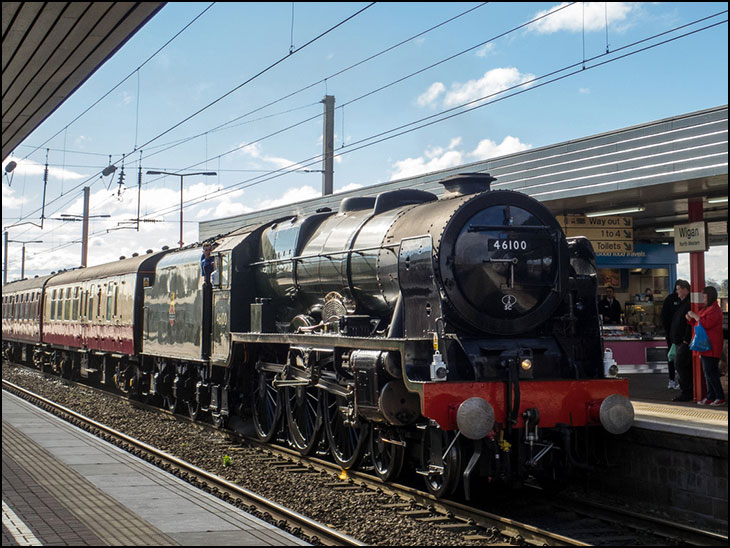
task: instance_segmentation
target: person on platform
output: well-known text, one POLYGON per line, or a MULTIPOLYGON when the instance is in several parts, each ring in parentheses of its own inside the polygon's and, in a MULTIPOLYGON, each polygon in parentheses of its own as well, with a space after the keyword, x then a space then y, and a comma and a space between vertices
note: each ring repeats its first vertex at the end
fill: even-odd
POLYGON ((676 283, 677 294, 680 300, 672 320, 670 328, 670 340, 676 347, 675 369, 679 376, 680 394, 672 400, 678 402, 687 402, 693 399, 692 357, 689 347, 692 329, 686 318, 687 314, 690 310, 690 283, 680 279, 676 283))
POLYGON ((675 362, 674 355, 669 353, 672 345, 670 333, 673 318, 682 300, 678 296, 676 286, 675 291, 666 298, 663 303, 661 313, 661 319, 667 345, 668 375, 669 373, 668 389, 679 389, 681 385, 676 381, 675 362))
POLYGON ((622 314, 621 306, 618 301, 614 297, 614 291, 611 286, 607 286, 606 293, 599 303, 598 308, 599 313, 602 317, 604 322, 608 324, 621 324, 621 312, 622 314))
POLYGON ((710 350, 703 352, 696 352, 700 357, 707 388, 707 394, 705 398, 697 402, 700 405, 722 406, 726 404, 725 396, 720 377, 719 364, 723 343, 723 317, 722 312, 717 302, 718 294, 716 289, 710 285, 703 289, 704 306, 699 314, 692 311, 687 312, 686 318, 690 325, 695 326, 700 323, 705 330, 712 346, 710 350))

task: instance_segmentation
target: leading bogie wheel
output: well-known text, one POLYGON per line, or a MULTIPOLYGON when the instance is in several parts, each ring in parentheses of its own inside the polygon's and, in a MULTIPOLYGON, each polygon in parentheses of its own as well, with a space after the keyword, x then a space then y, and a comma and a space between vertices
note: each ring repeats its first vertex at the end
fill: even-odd
POLYGON ((369 447, 376 475, 384 482, 393 481, 398 477, 403 467, 405 452, 405 445, 396 432, 390 432, 375 426, 369 436, 369 447))
POLYGON ((461 476, 461 448, 455 433, 441 430, 438 426, 430 425, 424 430, 421 448, 421 472, 424 476, 427 489, 435 496, 439 498, 451 495, 458 487, 461 476))

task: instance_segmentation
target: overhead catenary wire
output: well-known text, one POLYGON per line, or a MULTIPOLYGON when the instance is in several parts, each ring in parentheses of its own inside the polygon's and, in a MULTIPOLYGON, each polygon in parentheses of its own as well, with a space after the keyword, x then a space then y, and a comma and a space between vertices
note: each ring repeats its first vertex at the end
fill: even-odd
POLYGON ((281 63, 289 58, 294 54, 306 48, 315 42, 373 6, 376 2, 372 2, 356 12, 323 32, 310 40, 300 47, 295 49, 287 55, 280 58, 254 75, 188 116, 138 147, 143 149, 153 142, 205 111, 211 107, 277 66, 281 63))
MULTIPOLYGON (((398 132, 410 126, 424 122, 453 112, 471 105, 485 100, 492 96, 501 94, 536 82, 554 75, 576 67, 577 66, 582 66, 587 62, 591 62, 608 55, 612 55, 631 47, 638 45, 645 42, 688 27, 727 13, 727 10, 723 10, 716 13, 668 30, 628 44, 611 52, 600 54, 588 59, 581 59, 581 61, 565 66, 557 70, 550 72, 526 82, 523 82, 514 86, 499 91, 487 96, 482 97, 437 113, 399 126, 386 131, 375 134, 352 143, 348 146, 352 147, 353 146, 364 143, 370 140, 377 139, 394 132, 398 132)), ((706 30, 720 24, 727 22, 727 20, 709 26, 686 34, 685 34, 655 45, 650 47, 655 47, 679 38, 682 38, 703 30, 706 30)), ((227 154, 234 151, 249 145, 257 143, 264 139, 277 134, 298 124, 295 124, 277 132, 272 133, 264 137, 245 144, 224 154, 227 154)), ((318 161, 322 156, 321 154, 292 164, 294 166, 306 167, 313 164, 305 162, 308 162, 312 160, 318 161)), ((244 181, 223 188, 225 189, 248 183, 249 181, 244 181)), ((428 125, 431 125, 437 122, 431 122, 414 129, 419 129, 428 125)), ((452 115, 442 119, 445 120, 453 117, 454 115, 452 115)), ((277 173, 281 170, 274 170, 270 173, 277 173)), ((185 169, 197 166, 198 164, 194 164, 185 169)), ((550 82, 566 77, 565 75, 561 78, 556 78, 550 82)), ((357 99, 359 99, 370 94, 365 94, 357 99)), ((640 50, 632 53, 638 53, 645 50, 640 50)), ((591 67, 586 67, 586 71, 589 68, 596 68, 593 66, 591 67)), ((498 35, 502 36, 511 31, 498 35)), ((567 76, 575 75, 578 71, 567 76)), ((401 135, 407 132, 403 132, 396 134, 401 135)), ((523 27, 524 25, 519 25, 521 26, 511 30, 523 27)), ((351 101, 344 104, 349 104, 354 101, 351 101)), ((469 49, 474 49, 475 47, 479 47, 479 45, 469 49)), ((542 87, 544 84, 536 87, 542 87)), ((472 107, 469 111, 474 110, 472 107)), ((310 119, 304 120, 309 122, 310 119)), ((584 70, 582 67, 580 71, 584 70)), ((611 62, 612 60, 606 61, 611 62)), ((618 60, 618 58, 613 60, 618 60)), ((388 137, 389 139, 393 137, 388 137)), ((484 43, 479 44, 483 45, 484 43)), ((510 95, 511 96, 517 93, 510 95)))
MULTIPOLYGON (((483 2, 413 35, 348 66, 326 77, 309 84, 290 93, 245 113, 235 118, 201 133, 153 146, 146 147, 148 151, 160 148, 167 150, 175 146, 203 136, 210 133, 240 126, 242 124, 252 123, 298 110, 321 104, 320 101, 297 107, 237 124, 238 121, 253 114, 323 83, 330 79, 341 75, 361 65, 377 58, 391 51, 450 23, 484 6, 490 2, 483 2)), ((51 149, 49 150, 72 152, 79 154, 92 154, 106 157, 107 154, 68 150, 64 149, 51 149)), ((535 21, 564 9, 575 3, 569 3, 533 20, 535 21)), ((165 150, 147 154, 146 159, 165 150)), ((464 52, 469 51, 484 44, 483 42, 464 52)), ((116 156, 122 156, 119 152, 116 156)), ((214 157, 207 160, 216 159, 214 157)))
MULTIPOLYGON (((156 136, 135 148, 133 152, 139 149, 144 149, 153 142, 200 114, 230 95, 264 74, 295 54, 306 48, 336 29, 373 6, 376 2, 372 2, 329 28, 318 35, 311 39, 291 53, 282 57, 235 87, 183 119, 156 136)), ((98 173, 75 186, 72 190, 76 190, 95 178, 98 173)), ((28 214, 29 216, 36 212, 28 214)), ((48 203, 53 203, 54 200, 48 203)))
MULTIPOLYGON (((637 41, 607 53, 603 53, 588 59, 579 61, 517 85, 445 110, 439 113, 416 120, 362 139, 349 145, 348 149, 335 153, 335 157, 354 152, 447 120, 524 93, 584 72, 637 54, 727 23, 727 19, 685 33, 619 56, 589 65, 583 65, 648 41, 727 12, 726 10, 718 13, 637 41), (555 77, 525 89, 518 89, 551 76, 555 77), (486 102, 489 97, 503 94, 508 91, 513 92, 486 102), (576 67, 581 67, 566 74, 559 74, 576 67)), ((291 172, 291 168, 298 170, 318 163, 323 158, 321 154, 293 163, 286 167, 271 171, 270 178, 257 177, 228 186, 212 194, 219 197, 238 190, 248 188, 279 177, 291 172)), ((149 215, 164 215, 174 212, 178 208, 163 208, 149 215)), ((192 206, 212 197, 207 195, 204 199, 197 198, 185 202, 184 206, 192 206)))
MULTIPOLYGON (((382 50, 350 65, 338 71, 276 99, 202 133, 179 139, 163 150, 149 154, 146 158, 150 157, 178 145, 212 132, 237 127, 241 124, 232 125, 240 120, 262 110, 321 84, 326 84, 328 80, 341 75, 361 65, 377 58, 399 47, 460 18, 489 3, 484 2, 445 20, 382 50)), ((289 127, 290 129, 317 117, 321 117, 321 113, 314 117, 289 127)), ((319 105, 322 101, 318 101, 298 108, 305 108, 309 106, 319 105)), ((207 159, 206 161, 214 159, 237 150, 235 149, 226 153, 207 159)), ((552 13, 559 11, 571 4, 557 8, 552 13)), ((296 109, 290 109, 282 113, 287 113, 296 109)), ((157 147, 147 147, 148 151, 157 147)), ((267 119, 262 117, 255 120, 267 119)))
MULTIPOLYGON (((344 107, 383 91, 395 85, 481 47, 491 42, 508 35, 554 14, 576 3, 574 2, 562 5, 531 20, 496 35, 495 36, 413 72, 363 94, 342 104, 336 108, 342 111, 344 107)), ((249 114, 271 105, 322 82, 326 82, 328 78, 336 76, 399 46, 425 34, 474 10, 487 3, 483 3, 478 6, 451 18, 379 52, 336 73, 298 90, 284 97, 248 113, 249 114)), ((189 165, 181 169, 190 169, 210 160, 228 155, 294 128, 321 117, 321 112, 311 117, 292 124, 286 127, 229 150, 219 155, 194 164, 189 165)), ((218 126, 215 131, 223 126, 218 126)))

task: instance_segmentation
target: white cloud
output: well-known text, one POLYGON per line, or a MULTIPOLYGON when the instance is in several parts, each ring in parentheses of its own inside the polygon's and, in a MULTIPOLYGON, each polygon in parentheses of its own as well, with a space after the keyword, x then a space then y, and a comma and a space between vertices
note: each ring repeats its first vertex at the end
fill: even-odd
POLYGON ((507 136, 498 144, 492 140, 486 139, 480 141, 476 149, 469 154, 470 158, 474 159, 475 161, 502 156, 530 149, 533 146, 522 142, 517 137, 507 136))
MULTIPOLYGON (((637 3, 619 2, 586 2, 584 3, 577 3, 548 16, 529 26, 529 30, 543 34, 549 34, 561 31, 576 32, 605 30, 606 24, 613 25, 615 30, 623 30, 615 28, 615 24, 626 22, 628 15, 637 8, 637 3)), ((556 9, 567 5, 569 3, 563 3, 558 6, 538 12, 532 19, 536 18, 556 9)))
POLYGON ((431 85, 428 90, 419 96, 416 101, 419 106, 433 106, 443 96, 442 106, 446 109, 483 98, 491 97, 509 88, 526 83, 535 78, 534 74, 524 73, 513 67, 491 69, 486 72, 483 77, 462 83, 458 82, 452 83, 449 91, 445 93, 445 86, 440 81, 431 85))
POLYGON ((211 207, 198 210, 194 217, 202 221, 207 220, 216 219, 239 215, 256 210, 254 208, 246 206, 239 202, 235 202, 228 200, 222 200, 211 207))
POLYGON ((464 153, 455 149, 461 142, 461 138, 458 137, 451 140, 449 146, 445 149, 442 147, 430 147, 424 152, 423 156, 396 161, 394 164, 394 170, 391 176, 391 180, 399 179, 426 173, 445 169, 459 165, 464 163, 464 153))
POLYGON ((532 74, 522 74, 518 69, 511 67, 493 69, 485 73, 483 77, 477 80, 471 80, 464 83, 454 83, 444 99, 444 107, 451 107, 455 106, 484 97, 488 97, 498 93, 506 89, 530 81, 536 77, 532 74))
POLYGON ((577 91, 581 94, 590 94, 591 92, 590 88, 586 88, 582 87, 577 91))
POLYGON ((27 203, 28 203, 28 199, 24 197, 17 197, 14 189, 7 185, 5 181, 3 181, 2 188, 2 204, 3 210, 8 209, 16 209, 27 203))
POLYGON ((435 82, 430 86, 428 90, 419 96, 416 101, 417 105, 422 107, 434 104, 438 98, 446 89, 443 83, 439 82, 435 82))
POLYGON ((459 137, 451 139, 448 147, 430 147, 424 151, 423 156, 396 161, 393 165, 391 180, 395 180, 446 169, 459 166, 470 161, 477 161, 518 152, 532 148, 531 145, 523 143, 516 137, 508 136, 499 144, 488 139, 482 140, 472 152, 466 152, 457 149, 461 144, 463 138, 459 137))
POLYGON ((494 52, 494 43, 490 42, 489 42, 477 50, 475 54, 478 57, 484 58, 494 52))

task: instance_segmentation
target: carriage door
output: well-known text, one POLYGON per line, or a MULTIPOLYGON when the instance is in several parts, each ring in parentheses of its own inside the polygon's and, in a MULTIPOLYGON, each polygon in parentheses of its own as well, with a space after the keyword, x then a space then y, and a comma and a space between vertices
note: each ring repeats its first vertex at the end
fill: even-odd
POLYGON ((218 274, 213 284, 213 299, 212 307, 213 311, 212 324, 211 349, 210 357, 212 362, 228 362, 230 350, 230 252, 223 252, 216 257, 216 265, 218 274))

